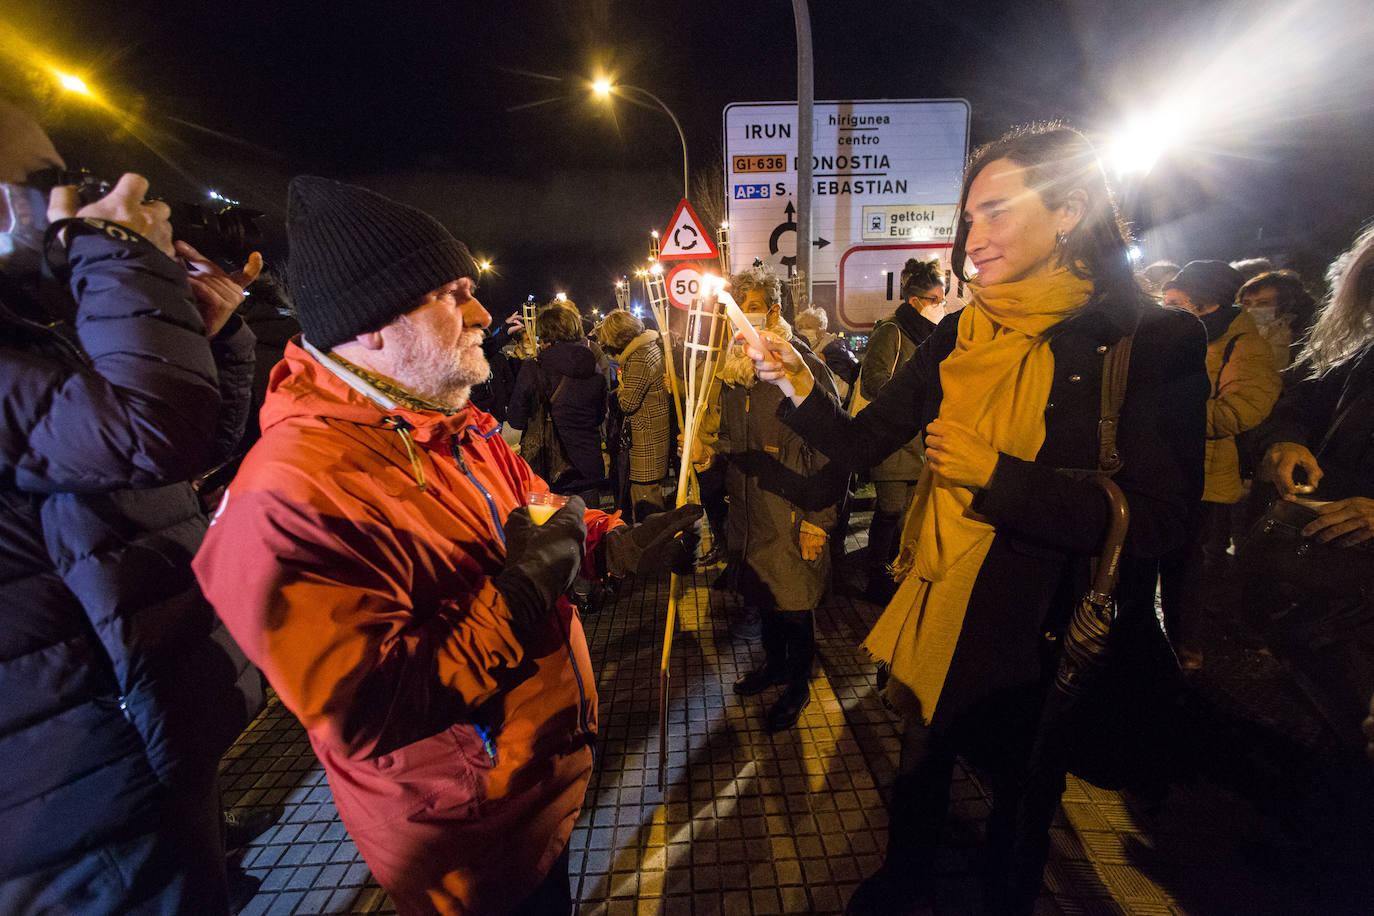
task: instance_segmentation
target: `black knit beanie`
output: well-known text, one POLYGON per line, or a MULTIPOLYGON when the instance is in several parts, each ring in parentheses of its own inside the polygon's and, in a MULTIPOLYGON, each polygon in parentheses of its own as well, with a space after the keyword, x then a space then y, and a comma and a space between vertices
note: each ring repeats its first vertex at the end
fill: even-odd
POLYGON ((430 215, 365 189, 314 176, 297 176, 289 184, 287 229, 289 246, 287 285, 306 341, 324 351, 364 333, 374 331, 417 306, 424 294, 465 276, 477 278, 477 268, 467 247, 430 215))
POLYGON ((1163 285, 1162 290, 1177 289, 1183 291, 1197 306, 1214 305, 1228 306, 1233 304, 1245 278, 1225 262, 1214 260, 1195 260, 1187 263, 1174 278, 1163 285))

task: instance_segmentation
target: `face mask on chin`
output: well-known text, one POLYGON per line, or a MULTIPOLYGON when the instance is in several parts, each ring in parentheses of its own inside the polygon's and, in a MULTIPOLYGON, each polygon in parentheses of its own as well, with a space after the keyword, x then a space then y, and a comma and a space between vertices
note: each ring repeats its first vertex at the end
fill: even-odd
POLYGON ((1277 319, 1277 307, 1254 307, 1247 310, 1252 319, 1258 326, 1263 327, 1270 325, 1277 319))
POLYGON ((40 272, 42 265, 44 236, 47 225, 46 209, 48 201, 41 191, 21 185, 0 183, 0 273, 13 277, 31 276, 40 272))

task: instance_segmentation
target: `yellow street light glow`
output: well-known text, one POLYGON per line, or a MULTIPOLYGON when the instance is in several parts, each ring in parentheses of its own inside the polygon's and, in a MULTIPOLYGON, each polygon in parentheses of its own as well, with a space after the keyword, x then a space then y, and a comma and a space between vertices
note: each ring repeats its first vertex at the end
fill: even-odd
POLYGON ((478 263, 479 270, 484 272, 491 269, 491 264, 490 260, 484 259, 478 263))
POLYGON ((656 239, 659 238, 659 234, 658 230, 652 230, 651 233, 651 237, 656 239))
POLYGON ((661 264, 655 263, 649 268, 649 273, 657 276, 662 274, 663 270, 661 264))
POLYGON ((75 75, 56 71, 55 74, 60 85, 66 90, 84 95, 91 95, 92 93, 90 89, 81 78, 75 75))
POLYGON ((566 301, 567 297, 566 293, 560 291, 556 293, 555 298, 558 301, 566 301))
POLYGON ((612 90, 612 85, 609 79, 603 78, 599 78, 592 83, 593 91, 599 96, 608 96, 612 90))

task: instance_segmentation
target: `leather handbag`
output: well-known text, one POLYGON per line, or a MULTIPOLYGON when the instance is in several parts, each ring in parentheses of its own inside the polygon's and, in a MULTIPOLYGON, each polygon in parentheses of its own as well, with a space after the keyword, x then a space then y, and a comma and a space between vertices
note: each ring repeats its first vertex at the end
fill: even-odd
POLYGON ((1301 534, 1303 528, 1319 516, 1315 509, 1296 501, 1279 499, 1274 501, 1252 528, 1249 538, 1239 552, 1238 563, 1245 572, 1302 595, 1326 597, 1374 598, 1374 540, 1350 546, 1321 542, 1301 534))

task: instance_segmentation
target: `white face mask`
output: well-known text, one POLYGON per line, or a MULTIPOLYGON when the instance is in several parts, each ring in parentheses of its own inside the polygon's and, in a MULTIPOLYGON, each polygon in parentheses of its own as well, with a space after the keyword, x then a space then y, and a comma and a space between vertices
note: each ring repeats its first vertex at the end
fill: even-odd
POLYGON ((1252 307, 1247 310, 1252 319, 1261 327, 1266 326, 1274 322, 1277 317, 1277 307, 1252 307))
POLYGON ((12 277, 26 276, 38 273, 41 269, 43 240, 47 224, 46 210, 47 202, 42 192, 22 185, 0 183, 0 272, 12 277))

